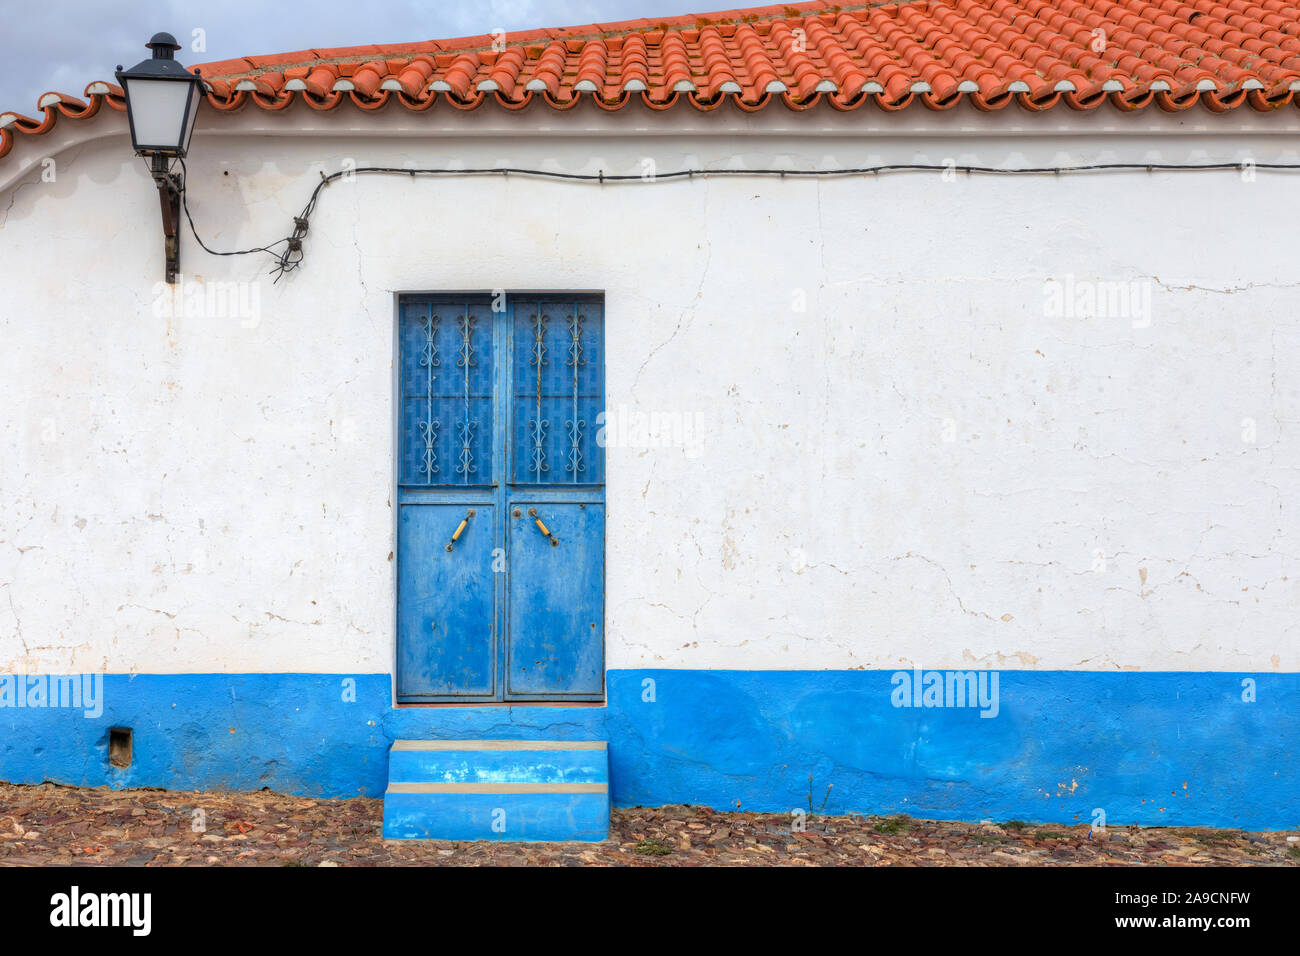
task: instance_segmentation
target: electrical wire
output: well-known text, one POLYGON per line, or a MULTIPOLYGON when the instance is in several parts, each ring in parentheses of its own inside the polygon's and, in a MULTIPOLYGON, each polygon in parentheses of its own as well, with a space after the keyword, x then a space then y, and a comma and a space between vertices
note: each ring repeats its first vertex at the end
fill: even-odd
POLYGON ((215 250, 207 246, 198 234, 193 218, 188 206, 188 195, 184 188, 184 181, 188 179, 188 171, 183 158, 179 162, 184 175, 181 186, 181 195, 182 207, 195 239, 203 250, 214 256, 232 256, 252 254, 260 252, 265 252, 278 257, 273 247, 289 240, 287 239, 276 240, 268 246, 258 247, 242 250, 223 251, 215 250))
POLYGON ((1008 167, 947 164, 902 163, 828 169, 687 169, 646 175, 636 174, 577 173, 516 167, 445 169, 423 169, 399 167, 362 167, 337 171, 328 175, 322 173, 300 215, 295 218, 292 234, 266 246, 234 251, 217 251, 208 247, 199 236, 182 189, 182 199, 186 216, 195 239, 204 250, 213 255, 228 256, 267 253, 277 260, 271 271, 276 274, 275 282, 300 266, 303 258, 303 240, 307 235, 310 219, 323 190, 337 180, 360 173, 393 175, 458 177, 495 175, 512 175, 599 184, 650 183, 669 180, 722 177, 769 177, 828 178, 908 172, 928 172, 1003 175, 1057 175, 1090 172, 1130 171, 1238 171, 1246 169, 1284 171, 1300 171, 1300 163, 1225 163, 1203 164, 1143 163, 1103 163, 1068 166, 1008 167), (274 251, 281 243, 286 245, 282 251, 274 251))

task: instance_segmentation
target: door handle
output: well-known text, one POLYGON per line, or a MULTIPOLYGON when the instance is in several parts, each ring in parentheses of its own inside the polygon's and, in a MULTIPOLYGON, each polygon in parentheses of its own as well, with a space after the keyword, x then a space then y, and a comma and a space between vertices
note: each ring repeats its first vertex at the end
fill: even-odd
POLYGON ((538 529, 549 539, 552 546, 558 546, 558 541, 537 514, 536 508, 529 508, 528 515, 533 518, 538 529))
POLYGON ((455 544, 464 532, 470 519, 474 517, 476 513, 474 509, 470 509, 457 527, 445 549, 448 552, 453 552, 455 544))

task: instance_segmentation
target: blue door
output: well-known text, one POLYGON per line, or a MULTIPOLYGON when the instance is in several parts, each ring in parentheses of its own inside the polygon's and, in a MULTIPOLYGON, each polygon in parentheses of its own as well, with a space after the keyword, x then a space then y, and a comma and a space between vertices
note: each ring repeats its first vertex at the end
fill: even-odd
POLYGON ((604 450, 597 442, 597 417, 603 409, 603 304, 598 296, 449 296, 403 296, 399 304, 398 568, 398 698, 403 701, 600 700, 603 696, 604 524, 604 450))

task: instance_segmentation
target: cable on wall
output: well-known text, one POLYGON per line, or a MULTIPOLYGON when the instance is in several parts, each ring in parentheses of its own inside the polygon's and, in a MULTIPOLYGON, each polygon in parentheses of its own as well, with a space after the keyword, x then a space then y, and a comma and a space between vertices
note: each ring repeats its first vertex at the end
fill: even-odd
POLYGON ((394 167, 361 167, 320 175, 320 179, 299 216, 295 217, 291 234, 266 246, 234 251, 218 251, 207 246, 197 232, 184 189, 182 195, 185 214, 195 239, 203 250, 218 257, 266 253, 277 259, 271 271, 279 279, 300 266, 303 259, 303 241, 309 229, 309 220, 324 189, 342 177, 361 173, 429 177, 504 176, 515 175, 596 184, 647 183, 698 177, 777 177, 828 178, 908 172, 928 172, 1003 175, 1056 175, 1091 172, 1130 171, 1238 171, 1244 169, 1284 171, 1300 171, 1300 163, 1256 163, 1227 162, 1205 164, 1148 163, 1104 163, 1068 166, 1000 167, 969 165, 902 163, 828 169, 684 169, 647 176, 640 174, 575 173, 515 167, 448 169, 425 169, 394 167))

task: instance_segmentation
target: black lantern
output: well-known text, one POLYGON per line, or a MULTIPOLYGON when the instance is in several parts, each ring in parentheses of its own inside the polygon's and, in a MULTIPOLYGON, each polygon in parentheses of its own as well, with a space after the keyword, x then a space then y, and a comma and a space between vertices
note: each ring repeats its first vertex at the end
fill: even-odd
POLYGON ((146 45, 153 56, 126 71, 119 64, 116 75, 125 95, 133 147, 137 154, 151 159, 151 172, 159 191, 162 213, 166 258, 166 281, 174 284, 179 273, 179 222, 183 180, 169 170, 169 161, 186 157, 204 85, 202 79, 173 58, 180 45, 169 33, 156 33, 146 45))
POLYGON ((133 145, 137 154, 150 156, 157 155, 184 158, 187 152, 200 98, 203 93, 203 80, 174 59, 174 51, 181 49, 174 37, 167 33, 156 33, 146 45, 152 52, 152 56, 128 70, 118 67, 116 75, 125 95, 133 145))

